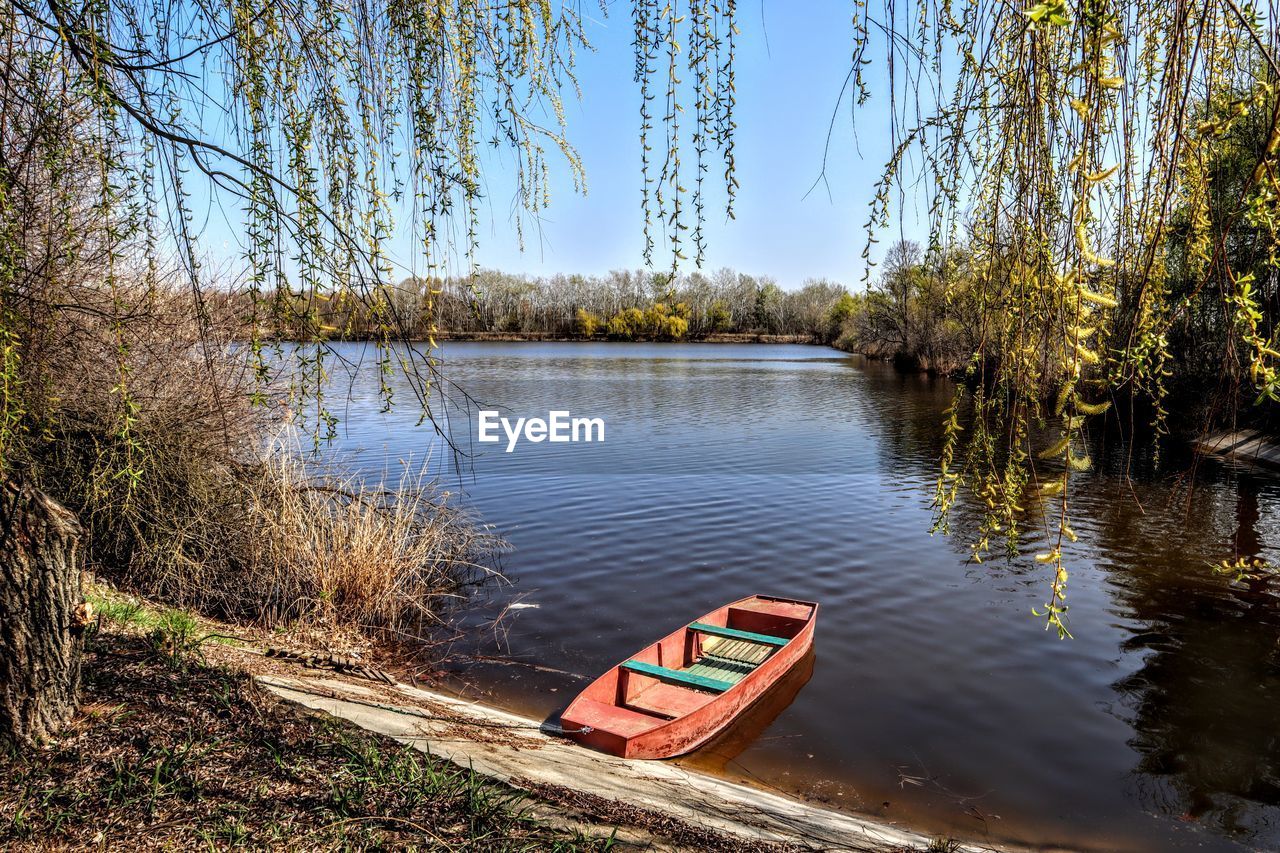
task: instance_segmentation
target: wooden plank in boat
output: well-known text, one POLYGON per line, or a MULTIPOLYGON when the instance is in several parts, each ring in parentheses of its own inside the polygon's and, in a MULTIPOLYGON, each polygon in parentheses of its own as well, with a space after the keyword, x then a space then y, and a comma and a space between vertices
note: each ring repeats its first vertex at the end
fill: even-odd
POLYGON ((721 658, 711 655, 705 655, 701 660, 682 671, 699 676, 736 683, 756 668, 757 664, 748 663, 721 658))
POLYGON ((692 673, 687 670, 677 670, 633 660, 629 660, 621 665, 623 669, 631 671, 664 681, 672 682, 718 693, 729 689, 735 682, 726 681, 707 677, 692 673))
POLYGON ((694 622, 688 626, 690 630, 715 636, 748 641, 767 645, 780 646, 786 645, 790 640, 769 635, 723 627, 698 622, 694 622))
POLYGON ((762 662, 772 654, 774 647, 737 640, 727 640, 720 638, 712 638, 703 642, 702 647, 704 653, 712 654, 728 659, 758 664, 762 662))

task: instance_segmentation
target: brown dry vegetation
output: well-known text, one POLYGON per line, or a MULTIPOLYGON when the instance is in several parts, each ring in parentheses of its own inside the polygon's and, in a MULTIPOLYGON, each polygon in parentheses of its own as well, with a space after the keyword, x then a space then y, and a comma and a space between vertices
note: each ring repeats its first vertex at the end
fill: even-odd
POLYGON ((275 617, 352 625, 372 633, 426 639, 445 623, 455 604, 465 600, 471 588, 497 577, 489 562, 501 541, 446 502, 447 498, 410 470, 387 488, 366 487, 352 475, 329 474, 319 479, 304 467, 297 456, 284 451, 271 455, 260 470, 264 489, 255 493, 251 512, 260 533, 251 543, 255 603, 270 591, 279 603, 275 617))
POLYGON ((86 566, 126 589, 211 615, 271 625, 297 622, 358 627, 372 635, 429 639, 473 586, 493 576, 489 563, 500 543, 411 470, 393 484, 368 483, 307 458, 294 439, 281 388, 259 381, 232 340, 238 324, 228 301, 194 303, 190 291, 131 287, 81 310, 55 315, 54 345, 29 369, 27 383, 40 386, 44 429, 28 435, 15 456, 25 474, 79 515, 87 533, 86 566), (127 353, 127 403, 122 403, 120 353, 127 353))

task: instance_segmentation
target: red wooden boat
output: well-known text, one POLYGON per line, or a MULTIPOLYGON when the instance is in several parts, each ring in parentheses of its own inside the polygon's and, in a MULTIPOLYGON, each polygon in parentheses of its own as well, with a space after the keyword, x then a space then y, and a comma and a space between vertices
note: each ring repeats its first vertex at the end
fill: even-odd
POLYGON ((811 650, 818 604, 758 594, 718 608, 665 637, 597 678, 561 714, 562 728, 584 745, 625 758, 669 758, 689 752, 714 737, 767 691, 811 650))

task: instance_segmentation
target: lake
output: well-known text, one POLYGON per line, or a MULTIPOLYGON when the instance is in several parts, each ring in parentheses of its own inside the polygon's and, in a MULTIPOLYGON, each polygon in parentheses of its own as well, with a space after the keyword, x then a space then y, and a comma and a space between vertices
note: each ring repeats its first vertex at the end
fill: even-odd
MULTIPOLYGON (((1028 533, 1019 559, 970 563, 962 523, 952 536, 929 535, 943 412, 954 395, 951 384, 819 347, 768 345, 536 343, 448 343, 443 350, 446 375, 475 400, 444 408, 453 439, 467 454, 456 470, 402 388, 400 408, 380 414, 374 370, 367 362, 355 375, 336 447, 373 474, 406 459, 431 460, 448 487, 513 545, 501 565, 514 584, 494 592, 490 615, 515 602, 497 627, 484 628, 481 652, 537 666, 479 664, 460 669, 453 684, 469 694, 543 718, 560 710, 586 681, 658 637, 726 601, 761 592, 821 601, 811 678, 799 673, 790 706, 765 710, 713 748, 680 760, 939 834, 1099 849, 1244 849, 1280 847, 1280 604, 1272 586, 1231 584, 1209 567, 1238 552, 1280 561, 1280 477, 1168 450, 1164 468, 1122 477, 1119 457, 1073 480, 1073 525, 1081 539, 1067 553, 1072 640, 1060 641, 1031 613, 1048 595, 1049 576, 1030 556, 1043 545, 1028 533), (499 410, 505 417, 546 417, 550 409, 605 420, 603 443, 479 443, 476 434, 478 408, 499 410)), ((342 353, 357 363, 363 345, 351 344, 342 353)))

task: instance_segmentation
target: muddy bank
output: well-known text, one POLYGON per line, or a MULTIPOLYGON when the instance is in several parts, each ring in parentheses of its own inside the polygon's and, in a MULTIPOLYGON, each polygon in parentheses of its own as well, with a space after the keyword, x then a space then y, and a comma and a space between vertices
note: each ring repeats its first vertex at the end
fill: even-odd
MULTIPOLYGON (((938 840, 883 822, 822 808, 768 791, 693 771, 668 762, 625 760, 587 750, 556 735, 554 726, 440 693, 399 684, 389 687, 360 684, 330 676, 299 673, 290 676, 260 675, 257 682, 280 698, 347 721, 550 801, 609 814, 630 813, 630 824, 670 821, 729 836, 747 845, 781 845, 823 850, 890 851, 937 849, 938 840)), ((947 844, 952 851, 1010 850, 1014 848, 947 844)))

